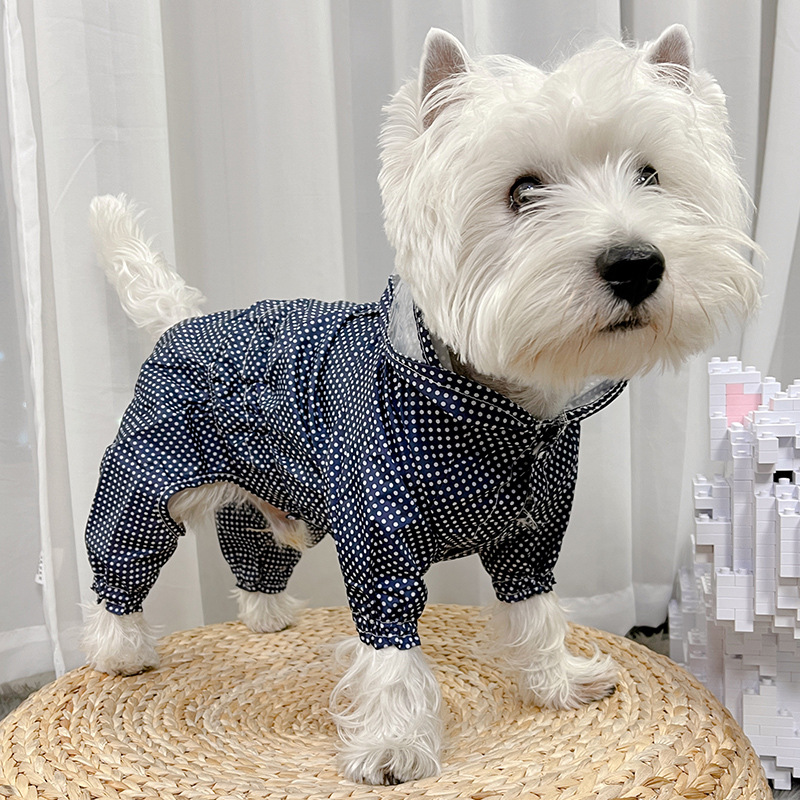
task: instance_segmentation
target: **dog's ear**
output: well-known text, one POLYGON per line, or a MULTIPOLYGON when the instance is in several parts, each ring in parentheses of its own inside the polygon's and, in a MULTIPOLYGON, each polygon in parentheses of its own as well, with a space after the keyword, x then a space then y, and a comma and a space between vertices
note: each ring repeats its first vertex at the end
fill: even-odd
POLYGON ((447 80, 467 71, 468 67, 469 57, 461 43, 452 35, 441 29, 431 28, 425 40, 420 67, 420 101, 430 108, 423 118, 423 128, 428 128, 447 104, 445 100, 436 98, 436 90, 447 80))
POLYGON ((659 68, 659 74, 685 88, 688 84, 690 74, 693 69, 693 45, 687 29, 683 25, 674 24, 663 31, 657 40, 648 46, 647 55, 647 60, 659 68))

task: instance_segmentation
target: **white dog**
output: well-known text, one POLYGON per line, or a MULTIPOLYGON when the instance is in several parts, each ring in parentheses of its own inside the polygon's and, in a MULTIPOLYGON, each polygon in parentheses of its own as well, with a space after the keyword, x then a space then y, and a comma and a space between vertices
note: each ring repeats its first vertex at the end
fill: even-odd
POLYGON ((215 512, 222 549, 236 576, 242 621, 255 631, 276 631, 292 623, 298 605, 284 590, 300 551, 330 532, 335 539, 358 636, 345 647, 349 665, 332 698, 345 775, 363 783, 391 783, 433 775, 440 769, 440 692, 419 645, 416 623, 425 602, 424 572, 432 562, 478 552, 499 597, 492 624, 530 702, 569 709, 612 693, 616 668, 607 657, 579 658, 565 648, 566 622, 551 591, 555 564, 572 501, 580 420, 612 400, 631 376, 680 361, 708 346, 728 317, 747 314, 757 304, 758 276, 745 259, 753 245, 745 234, 746 198, 732 155, 723 94, 710 76, 693 68, 691 43, 684 28, 675 26, 641 49, 606 41, 577 54, 548 75, 509 56, 472 60, 456 38, 434 29, 426 39, 419 78, 406 84, 391 101, 382 140, 381 184, 388 235, 397 252, 396 272, 379 304, 263 301, 244 311, 198 316, 199 297, 150 249, 123 199, 99 198, 92 208, 100 252, 129 315, 158 334, 171 325, 142 369, 135 396, 106 455, 86 536, 99 604, 87 626, 86 645, 92 666, 108 672, 130 674, 157 664, 153 638, 141 616, 141 602, 185 527, 199 514, 215 512))

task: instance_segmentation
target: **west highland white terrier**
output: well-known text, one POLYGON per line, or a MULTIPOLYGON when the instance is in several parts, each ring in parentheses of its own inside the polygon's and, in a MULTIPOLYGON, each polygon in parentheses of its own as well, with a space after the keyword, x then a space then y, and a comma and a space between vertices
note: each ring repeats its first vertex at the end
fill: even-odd
POLYGON ((199 296, 150 248, 124 198, 98 198, 92 207, 99 252, 130 316, 162 337, 143 369, 117 437, 106 453, 86 536, 99 604, 90 615, 84 640, 93 667, 127 675, 158 664, 152 634, 142 617, 142 602, 184 530, 199 516, 214 512, 222 550, 236 577, 241 619, 254 631, 277 631, 292 623, 299 604, 284 590, 302 551, 330 533, 335 541, 358 636, 346 644, 347 669, 332 697, 344 775, 358 782, 393 783, 434 775, 440 770, 440 692, 417 638, 417 622, 426 601, 424 574, 435 561, 478 553, 498 595, 492 626, 529 702, 564 709, 606 697, 615 688, 615 665, 600 653, 586 660, 564 646, 567 625, 553 592, 553 570, 569 515, 576 472, 580 421, 618 396, 627 379, 656 367, 675 366, 707 346, 728 318, 745 315, 757 304, 758 276, 746 259, 754 246, 745 232, 748 202, 734 162, 723 94, 711 76, 692 67, 692 45, 684 28, 673 25, 656 41, 638 48, 607 41, 574 55, 550 74, 505 55, 473 60, 454 37, 434 28, 426 39, 419 77, 406 84, 389 103, 382 139, 381 187, 388 235, 396 251, 396 272, 379 303, 262 301, 248 309, 199 317, 199 296))

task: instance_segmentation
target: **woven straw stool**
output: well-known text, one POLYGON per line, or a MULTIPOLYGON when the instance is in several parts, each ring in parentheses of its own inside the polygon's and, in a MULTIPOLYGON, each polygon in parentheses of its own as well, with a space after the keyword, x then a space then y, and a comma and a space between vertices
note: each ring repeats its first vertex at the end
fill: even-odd
POLYGON ((109 677, 84 667, 71 672, 36 693, 0 725, 0 797, 137 800, 185 798, 196 800, 423 798, 486 800, 518 798, 625 800, 658 798, 767 800, 771 795, 757 757, 732 718, 702 686, 672 662, 624 639, 577 626, 571 628, 570 647, 588 654, 594 645, 613 656, 620 667, 620 686, 614 696, 568 713, 526 708, 518 700, 515 684, 486 653, 478 610, 456 606, 431 606, 422 619, 421 633, 443 689, 448 737, 441 776, 394 787, 361 786, 342 780, 335 766, 336 733, 325 708, 339 669, 331 659, 331 644, 353 632, 347 609, 306 610, 297 626, 277 634, 252 634, 239 623, 213 625, 172 635, 162 640, 160 669, 132 677, 109 677))

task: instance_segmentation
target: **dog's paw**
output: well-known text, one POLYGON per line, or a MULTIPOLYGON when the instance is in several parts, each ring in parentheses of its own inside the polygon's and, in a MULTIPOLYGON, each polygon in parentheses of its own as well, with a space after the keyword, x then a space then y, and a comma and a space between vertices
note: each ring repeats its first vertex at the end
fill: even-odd
POLYGON ((141 612, 120 616, 110 613, 101 604, 87 609, 87 616, 81 644, 87 658, 87 663, 95 670, 113 675, 134 675, 159 666, 159 658, 155 648, 157 637, 155 632, 145 620, 141 612))
POLYGON ((87 664, 94 670, 111 675, 130 676, 137 675, 158 667, 160 662, 154 647, 140 653, 134 654, 129 657, 122 657, 115 655, 92 657, 87 657, 87 664))
POLYGON ((397 747, 387 745, 375 744, 371 746, 359 747, 347 747, 340 750, 339 758, 342 770, 346 778, 355 782, 376 785, 393 785, 413 780, 417 780, 437 775, 440 771, 439 758, 426 747, 421 745, 397 747))
POLYGON ((261 633, 276 632, 284 629, 294 624, 298 614, 305 604, 284 592, 273 594, 245 591, 237 588, 233 590, 233 594, 237 600, 239 612, 239 618, 251 632, 261 633))
POLYGON ((442 726, 440 717, 441 693, 432 671, 420 648, 401 650, 392 647, 376 650, 353 637, 337 646, 337 657, 349 666, 331 695, 331 712, 340 735, 339 764, 346 777, 356 782, 379 785, 394 784, 429 777, 439 773, 442 726))
POLYGON ((532 670, 524 674, 523 689, 529 700, 537 705, 557 709, 575 709, 581 706, 607 697, 615 692, 618 678, 618 667, 610 657, 597 653, 591 658, 577 657, 566 651, 556 663, 551 663, 547 670, 532 670))

